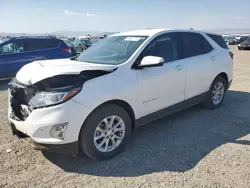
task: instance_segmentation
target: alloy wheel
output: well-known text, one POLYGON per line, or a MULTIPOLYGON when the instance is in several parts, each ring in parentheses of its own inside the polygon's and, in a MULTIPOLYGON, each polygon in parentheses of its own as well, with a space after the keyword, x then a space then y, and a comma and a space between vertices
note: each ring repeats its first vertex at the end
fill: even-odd
POLYGON ((125 124, 123 120, 118 116, 113 115, 103 119, 98 125, 94 133, 94 144, 97 149, 102 152, 108 152, 112 151, 118 147, 121 143, 124 137, 125 133, 125 124))
POLYGON ((224 84, 221 82, 219 82, 215 84, 214 89, 212 93, 212 101, 214 105, 218 105, 222 100, 224 95, 224 90, 225 92, 224 88, 224 84))

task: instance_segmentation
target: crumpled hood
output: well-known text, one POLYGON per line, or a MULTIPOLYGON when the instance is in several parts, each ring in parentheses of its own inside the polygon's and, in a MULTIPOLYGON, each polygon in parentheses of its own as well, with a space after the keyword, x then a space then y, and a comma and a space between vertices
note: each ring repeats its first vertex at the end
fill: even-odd
POLYGON ((117 65, 110 65, 86 63, 72 60, 68 59, 58 59, 56 60, 47 60, 35 61, 24 66, 20 69, 16 75, 16 79, 21 83, 25 85, 31 85, 40 81, 47 78, 58 75, 65 75, 80 74, 82 71, 87 70, 101 70, 110 72, 117 68, 117 65))

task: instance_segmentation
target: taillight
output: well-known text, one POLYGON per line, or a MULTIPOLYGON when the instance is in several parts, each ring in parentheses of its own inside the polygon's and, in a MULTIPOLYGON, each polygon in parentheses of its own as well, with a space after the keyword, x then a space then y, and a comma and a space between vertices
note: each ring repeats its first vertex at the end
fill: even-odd
POLYGON ((65 52, 72 53, 71 49, 69 48, 62 48, 64 49, 60 49, 65 52))
POLYGON ((229 54, 232 60, 233 60, 234 56, 233 52, 230 51, 229 54))

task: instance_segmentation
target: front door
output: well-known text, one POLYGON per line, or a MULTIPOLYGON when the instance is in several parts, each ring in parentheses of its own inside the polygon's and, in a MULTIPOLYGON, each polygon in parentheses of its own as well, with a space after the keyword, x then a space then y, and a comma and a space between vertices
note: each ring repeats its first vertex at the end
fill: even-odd
POLYGON ((146 48, 142 54, 140 58, 147 56, 156 56, 164 58, 164 62, 163 66, 157 67, 149 67, 137 70, 135 70, 137 75, 137 79, 139 83, 139 94, 138 98, 141 117, 152 113, 170 106, 180 102, 184 101, 185 86, 186 78, 186 66, 184 60, 181 60, 179 56, 179 39, 178 34, 172 33, 168 33, 160 36, 153 40, 146 48))

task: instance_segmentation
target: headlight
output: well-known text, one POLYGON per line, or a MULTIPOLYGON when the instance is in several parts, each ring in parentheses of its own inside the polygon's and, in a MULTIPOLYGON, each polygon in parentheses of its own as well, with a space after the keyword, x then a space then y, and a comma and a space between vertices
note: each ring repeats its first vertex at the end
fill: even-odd
POLYGON ((241 44, 238 44, 238 46, 241 46, 241 44))
POLYGON ((42 107, 47 106, 58 104, 64 102, 68 100, 77 94, 81 91, 81 88, 75 88, 77 89, 72 89, 69 91, 48 91, 50 92, 44 91, 40 92, 35 95, 30 101, 30 105, 34 108, 42 107))

